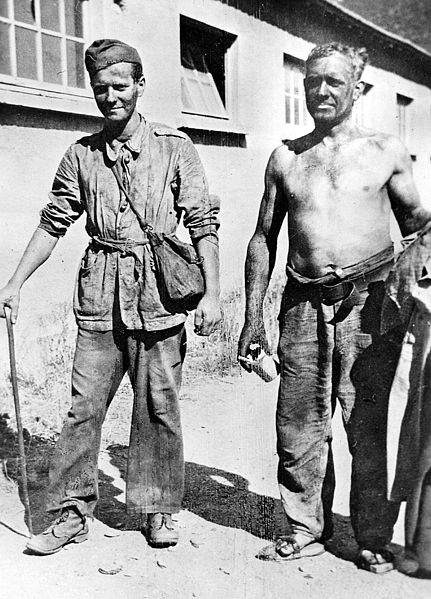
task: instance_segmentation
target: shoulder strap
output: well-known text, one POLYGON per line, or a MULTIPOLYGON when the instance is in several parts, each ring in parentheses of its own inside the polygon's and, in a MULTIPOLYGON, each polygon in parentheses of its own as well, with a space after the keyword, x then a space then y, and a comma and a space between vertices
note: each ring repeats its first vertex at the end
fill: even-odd
POLYGON ((110 167, 117 181, 119 187, 125 196, 141 227, 143 231, 147 233, 148 231, 152 229, 151 225, 145 222, 142 217, 124 186, 122 181, 121 176, 118 170, 118 161, 110 167))

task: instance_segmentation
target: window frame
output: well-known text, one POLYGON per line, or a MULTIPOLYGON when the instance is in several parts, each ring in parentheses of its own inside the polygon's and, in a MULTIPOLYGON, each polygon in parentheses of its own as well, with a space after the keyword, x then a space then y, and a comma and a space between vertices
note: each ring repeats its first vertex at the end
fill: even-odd
POLYGON ((311 118, 306 107, 305 92, 303 81, 305 74, 305 61, 285 52, 284 51, 283 56, 283 122, 285 128, 297 131, 304 131, 310 127, 311 123, 311 118), (295 122, 295 100, 299 101, 298 106, 298 122, 295 122), (299 74, 301 78, 298 82, 297 93, 295 93, 295 74, 299 74), (289 72, 290 78, 290 90, 287 90, 286 81, 287 72, 289 72), (289 103, 290 121, 287 120, 287 98, 289 98, 289 103))
POLYGON ((36 0, 36 24, 25 23, 14 18, 13 7, 13 0, 8 0, 8 17, 0 17, 0 22, 5 23, 9 26, 9 47, 12 54, 11 58, 12 74, 0 73, 0 102, 37 108, 97 116, 98 112, 93 105, 93 97, 86 71, 84 75, 84 87, 74 87, 67 85, 67 54, 65 51, 67 40, 78 41, 84 45, 88 45, 91 32, 92 16, 90 12, 89 0, 80 0, 82 7, 82 37, 73 36, 66 33, 65 24, 64 0, 60 0, 61 6, 60 26, 63 30, 56 32, 41 26, 40 13, 40 0, 36 0), (38 79, 32 79, 18 76, 16 67, 15 30, 17 26, 26 28, 37 32, 37 40, 39 55, 37 59, 38 79), (62 83, 54 83, 41 80, 42 44, 42 33, 60 38, 62 46, 62 70, 62 83))
POLYGON ((237 36, 231 33, 186 16, 180 13, 179 27, 180 31, 180 99, 181 113, 185 118, 208 119, 220 121, 232 121, 232 104, 231 100, 232 88, 232 70, 231 65, 237 36), (223 64, 222 71, 223 90, 219 89, 222 81, 216 82, 215 71, 207 63, 207 54, 208 48, 196 41, 200 34, 214 40, 221 50, 217 60, 223 64), (201 95, 202 102, 190 107, 185 106, 183 98, 183 89, 187 92, 192 104, 194 95, 189 84, 194 81, 195 87, 201 95), (206 71, 196 69, 196 63, 191 56, 191 47, 198 48, 201 54, 200 58, 206 71), (194 68, 191 69, 183 64, 185 50, 189 50, 189 58, 194 68), (217 107, 213 110, 205 105, 207 100, 217 107), (185 39, 185 29, 190 29, 189 39, 185 39), (213 97, 207 95, 210 88, 213 97))

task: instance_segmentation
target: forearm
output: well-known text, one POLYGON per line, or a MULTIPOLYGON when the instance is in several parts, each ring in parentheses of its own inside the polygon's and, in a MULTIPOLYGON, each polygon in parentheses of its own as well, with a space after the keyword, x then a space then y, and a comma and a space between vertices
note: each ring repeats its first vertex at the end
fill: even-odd
POLYGON ((59 239, 53 236, 38 227, 33 234, 15 271, 7 284, 19 290, 25 281, 30 277, 37 268, 43 264, 51 254, 59 239))
POLYGON ((265 296, 274 264, 275 258, 275 248, 269 247, 265 236, 255 234, 250 241, 248 248, 245 266, 245 282, 246 300, 245 321, 246 325, 253 325, 254 323, 261 322, 263 318, 263 305, 265 296))
POLYGON ((431 212, 420 206, 411 212, 411 214, 405 217, 403 222, 398 224, 400 224, 401 233, 404 237, 416 232, 423 228, 427 223, 431 221, 431 212))
POLYGON ((218 239, 216 235, 207 235, 194 241, 195 248, 199 258, 202 258, 202 268, 205 284, 205 296, 214 298, 218 300, 220 295, 219 268, 219 250, 218 239))

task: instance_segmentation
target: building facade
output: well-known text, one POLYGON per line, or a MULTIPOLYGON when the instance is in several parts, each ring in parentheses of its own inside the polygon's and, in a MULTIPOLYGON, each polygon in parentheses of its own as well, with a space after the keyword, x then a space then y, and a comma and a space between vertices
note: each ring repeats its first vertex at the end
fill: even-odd
MULTIPOLYGON (((430 138, 431 96, 431 54, 409 42, 387 32, 327 0, 4 0, 0 1, 0 159, 2 164, 0 218, 0 249, 7 258, 0 271, 3 280, 7 278, 38 220, 37 216, 46 199, 57 166, 66 147, 76 139, 102 127, 82 61, 85 47, 94 39, 105 37, 119 38, 137 47, 143 59, 147 85, 140 109, 146 118, 180 128, 192 137, 204 163, 212 192, 220 196, 222 204, 221 260, 223 289, 228 289, 241 283, 247 242, 253 231, 263 187, 264 168, 271 152, 284 138, 298 137, 313 127, 305 107, 302 79, 305 58, 314 44, 334 40, 368 47, 371 61, 364 74, 365 92, 355 108, 355 118, 361 124, 401 136, 412 156, 416 181, 425 202, 431 203, 430 138)), ((59 301, 69 299, 80 253, 85 243, 83 223, 75 225, 30 289, 42 287, 59 301)))

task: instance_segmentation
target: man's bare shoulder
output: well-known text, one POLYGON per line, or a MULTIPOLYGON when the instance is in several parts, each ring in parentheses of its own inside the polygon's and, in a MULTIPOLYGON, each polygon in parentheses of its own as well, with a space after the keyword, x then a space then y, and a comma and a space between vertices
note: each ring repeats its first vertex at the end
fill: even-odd
POLYGON ((399 137, 379 131, 363 127, 357 127, 357 138, 362 139, 367 142, 376 146, 383 151, 388 152, 392 152, 396 156, 403 156, 408 153, 407 149, 399 137))
POLYGON ((269 158, 266 169, 266 176, 271 178, 276 177, 280 173, 284 171, 288 166, 291 159, 289 155, 290 153, 284 145, 280 145, 273 150, 269 158))
POLYGON ((284 169, 294 161, 296 156, 311 148, 312 145, 310 133, 294 140, 286 139, 282 140, 282 144, 274 149, 270 157, 268 164, 268 168, 269 172, 277 172, 284 169))

